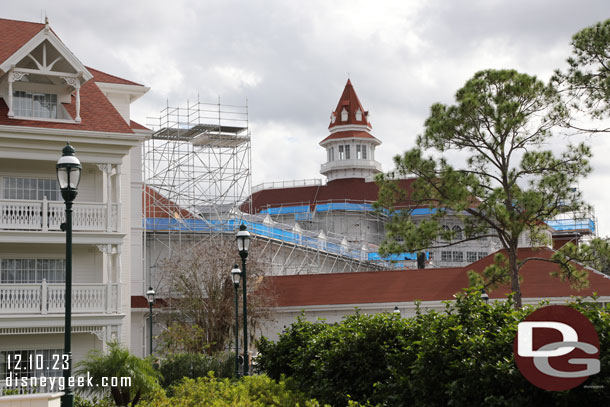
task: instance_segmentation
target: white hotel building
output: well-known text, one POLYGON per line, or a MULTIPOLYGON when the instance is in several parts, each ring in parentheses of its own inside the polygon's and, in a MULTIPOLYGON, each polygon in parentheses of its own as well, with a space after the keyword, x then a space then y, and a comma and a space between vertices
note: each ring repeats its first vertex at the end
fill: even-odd
MULTIPOLYGON (((65 206, 58 188, 55 165, 66 142, 70 142, 84 167, 73 210, 73 282, 72 351, 76 362, 92 349, 103 349, 107 341, 116 339, 127 345, 131 345, 131 295, 143 295, 141 200, 141 143, 151 132, 130 120, 130 104, 148 91, 147 87, 86 67, 68 48, 48 25, 0 19, 0 376, 6 374, 5 362, 8 355, 20 352, 24 358, 33 353, 43 354, 45 358, 62 353, 64 332, 65 252, 66 234, 59 229, 64 217, 65 206)), ((61 372, 37 372, 36 375, 61 375, 61 372)))

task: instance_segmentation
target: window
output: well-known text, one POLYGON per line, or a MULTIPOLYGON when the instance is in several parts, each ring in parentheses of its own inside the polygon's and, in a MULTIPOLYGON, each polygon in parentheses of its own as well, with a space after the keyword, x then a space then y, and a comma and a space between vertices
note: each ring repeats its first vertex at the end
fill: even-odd
POLYGON ((45 349, 41 350, 22 350, 4 351, 0 352, 0 380, 5 380, 9 374, 9 363, 14 377, 23 377, 27 378, 34 377, 55 377, 62 376, 63 372, 61 369, 63 351, 60 349, 45 349), (17 361, 20 361, 20 370, 13 370, 17 361))
POLYGON ((44 278, 49 283, 65 283, 65 259, 0 259, 0 283, 7 284, 40 284, 44 278))
POLYGON ((456 225, 452 227, 453 233, 453 240, 461 240, 462 238, 462 229, 460 226, 456 225))
POLYGON ((361 121, 362 119, 362 112, 359 108, 355 113, 355 117, 357 121, 361 121))
POLYGON ((331 148, 328 148, 327 151, 327 162, 330 162, 331 160, 331 148))
POLYGON ((478 252, 467 252, 467 262, 471 263, 474 262, 478 260, 477 253, 478 252))
POLYGON ((447 262, 452 261, 452 252, 450 251, 441 251, 441 261, 447 262))
POLYGON ((33 93, 21 91, 13 91, 13 109, 16 116, 58 119, 57 108, 57 95, 53 94, 33 93))
POLYGON ((334 147, 331 147, 330 150, 330 161, 334 161, 334 147))
POLYGON ((344 147, 345 146, 341 145, 339 147, 338 145, 339 156, 339 160, 341 160, 345 159, 344 151, 344 147))
POLYGON ((442 225, 441 228, 441 240, 446 241, 450 240, 446 238, 447 236, 445 235, 449 232, 450 228, 446 225, 442 225))
POLYGON ((478 252, 478 258, 479 260, 482 259, 488 255, 488 253, 486 252, 478 252))
POLYGON ((26 178, 4 177, 3 186, 3 199, 9 199, 32 200, 42 200, 45 195, 49 201, 59 201, 61 198, 61 194, 58 183, 56 179, 36 179, 26 178))
POLYGON ((452 253, 452 257, 454 262, 463 262, 464 258, 463 257, 463 252, 459 251, 453 251, 452 253))
POLYGON ((367 147, 366 145, 362 145, 362 159, 367 159, 367 147))
POLYGON ((346 109, 344 107, 341 113, 341 121, 347 121, 348 119, 348 113, 346 109))
POLYGON ((345 157, 348 161, 350 158, 350 145, 345 145, 345 157))
POLYGON ((356 159, 361 159, 362 157, 361 149, 361 145, 356 145, 356 159))

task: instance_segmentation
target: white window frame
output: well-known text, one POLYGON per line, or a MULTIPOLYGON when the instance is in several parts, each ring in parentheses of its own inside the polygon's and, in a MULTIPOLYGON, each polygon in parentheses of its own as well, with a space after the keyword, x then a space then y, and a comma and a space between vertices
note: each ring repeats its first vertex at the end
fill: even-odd
POLYGON ((13 90, 13 109, 15 116, 42 119, 59 119, 59 110, 58 95, 53 93, 32 92, 21 90, 13 90), (41 98, 40 97, 51 100, 41 102, 36 100, 41 98), (48 103, 51 108, 45 109, 44 107, 44 103, 48 103))
POLYGON ((0 258, 0 284, 40 284, 44 278, 49 283, 65 283, 65 259, 61 258, 0 258))
POLYGON ((24 177, 2 176, 1 195, 2 199, 29 200, 42 200, 44 196, 51 201, 61 201, 62 199, 58 181, 54 178, 38 178, 24 177))

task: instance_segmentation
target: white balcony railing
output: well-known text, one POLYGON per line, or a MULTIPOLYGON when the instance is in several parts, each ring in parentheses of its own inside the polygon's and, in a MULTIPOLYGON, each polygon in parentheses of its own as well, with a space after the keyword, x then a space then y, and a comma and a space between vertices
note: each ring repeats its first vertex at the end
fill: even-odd
MULTIPOLYGON (((61 202, 49 201, 45 199, 41 201, 27 200, 0 200, 0 229, 48 231, 58 231, 65 220, 65 204, 61 202)), ((114 232, 118 231, 118 204, 111 204, 99 203, 78 202, 73 205, 72 225, 74 231, 101 231, 114 232)))
MULTIPOLYGON (((0 315, 13 314, 60 314, 65 312, 65 284, 49 284, 44 280, 39 284, 0 284, 0 315)), ((72 284, 72 313, 116 313, 118 309, 118 284, 72 284)))

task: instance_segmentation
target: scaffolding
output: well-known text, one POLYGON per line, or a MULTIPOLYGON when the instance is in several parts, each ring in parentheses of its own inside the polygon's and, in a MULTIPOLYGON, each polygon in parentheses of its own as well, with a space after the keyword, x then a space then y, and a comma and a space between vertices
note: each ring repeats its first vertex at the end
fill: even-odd
POLYGON ((193 233, 203 232, 210 234, 232 232, 241 205, 247 205, 251 187, 251 146, 247 105, 222 105, 219 98, 217 103, 187 102, 186 107, 173 107, 168 104, 157 117, 147 117, 147 126, 153 130, 152 137, 143 144, 143 177, 145 186, 143 196, 145 236, 144 248, 145 267, 150 267, 151 279, 161 258, 170 257, 184 243, 191 242, 193 233))

